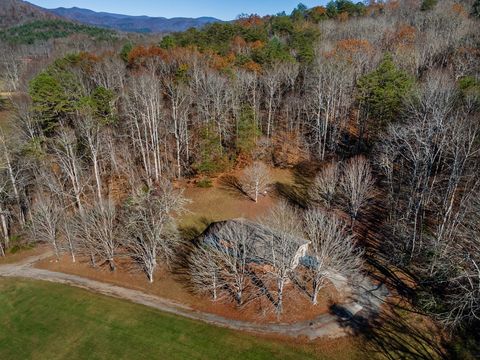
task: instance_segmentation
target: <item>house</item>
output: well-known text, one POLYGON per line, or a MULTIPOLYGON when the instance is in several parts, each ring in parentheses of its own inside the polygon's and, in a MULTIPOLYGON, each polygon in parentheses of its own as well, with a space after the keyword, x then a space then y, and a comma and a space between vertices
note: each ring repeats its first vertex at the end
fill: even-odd
POLYGON ((242 237, 247 248, 248 260, 253 263, 264 265, 273 265, 275 262, 273 256, 281 257, 284 252, 288 254, 287 258, 291 258, 290 268, 293 270, 298 266, 302 258, 306 256, 310 242, 300 237, 291 237, 286 241, 281 241, 281 236, 270 229, 260 224, 244 219, 235 219, 212 223, 198 239, 200 243, 210 246, 220 246, 229 247, 233 237, 238 238, 239 232, 243 232, 242 237), (275 250, 272 252, 272 244, 275 250))

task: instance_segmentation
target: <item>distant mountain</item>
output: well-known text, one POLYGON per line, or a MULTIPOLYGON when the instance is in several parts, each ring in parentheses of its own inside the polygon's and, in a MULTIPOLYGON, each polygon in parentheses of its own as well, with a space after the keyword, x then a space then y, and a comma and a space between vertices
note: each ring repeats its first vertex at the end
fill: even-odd
POLYGON ((129 32, 141 32, 150 33, 173 32, 184 31, 193 27, 198 28, 210 23, 221 22, 221 20, 211 17, 189 18, 173 18, 138 16, 134 16, 92 11, 92 10, 77 8, 78 7, 68 8, 61 7, 54 9, 49 9, 50 12, 59 16, 86 24, 129 32))
POLYGON ((38 20, 49 20, 58 19, 57 15, 51 13, 44 9, 24 1, 18 0, 0 0, 0 29, 7 28, 13 26, 19 25, 38 20))

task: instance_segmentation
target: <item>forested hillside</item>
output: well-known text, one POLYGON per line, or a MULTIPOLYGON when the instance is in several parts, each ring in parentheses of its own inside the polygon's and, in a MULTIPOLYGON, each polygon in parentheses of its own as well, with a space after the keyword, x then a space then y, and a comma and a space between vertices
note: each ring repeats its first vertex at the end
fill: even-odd
POLYGON ((57 16, 27 2, 20 0, 2 0, 0 3, 0 30, 11 26, 15 26, 32 21, 57 19, 57 16))
MULTIPOLYGON (((5 252, 19 235, 33 234, 58 252, 90 258, 93 265, 106 262, 114 272, 119 254, 130 255, 152 282, 157 263, 169 263, 185 241, 175 227, 175 217, 184 211, 185 201, 175 186, 185 179, 207 188, 218 175, 247 166, 240 188, 254 200, 265 191, 260 182, 266 166, 295 169, 302 178, 297 187, 277 189, 291 208, 277 208, 268 220, 273 232, 286 232, 292 237, 305 228, 319 258, 326 239, 349 240, 339 247, 350 251, 335 259, 336 249, 324 256, 348 274, 357 264, 359 254, 365 257, 366 268, 408 276, 412 288, 397 291, 417 311, 428 315, 451 333, 473 335, 480 317, 480 122, 480 12, 479 1, 443 1, 415 0, 357 3, 341 0, 309 9, 301 4, 291 13, 264 17, 242 16, 232 23, 217 23, 156 39, 145 37, 92 47, 86 51, 58 52, 43 68, 12 57, 2 73, 13 89, 23 94, 12 99, 16 110, 15 131, 1 136, 3 162, 0 213, 3 235, 0 252, 5 252), (9 69, 19 69, 20 75, 11 74, 9 69), (295 225, 288 219, 299 219, 295 225)), ((293 272, 270 271, 275 275, 276 310, 281 314, 282 284, 293 272)), ((31 44, 36 35, 21 35, 36 23, 6 31, 31 44)), ((321 287, 323 267, 309 278, 307 288, 321 287)), ((93 38, 112 35, 83 28, 93 38)), ((57 31, 70 31, 68 26, 57 31)))
POLYGON ((41 20, 31 22, 21 25, 12 27, 0 32, 0 39, 10 44, 33 44, 39 41, 47 41, 52 39, 65 38, 74 35, 86 35, 95 41, 110 40, 114 39, 116 36, 115 32, 85 25, 78 24, 61 20, 41 20))

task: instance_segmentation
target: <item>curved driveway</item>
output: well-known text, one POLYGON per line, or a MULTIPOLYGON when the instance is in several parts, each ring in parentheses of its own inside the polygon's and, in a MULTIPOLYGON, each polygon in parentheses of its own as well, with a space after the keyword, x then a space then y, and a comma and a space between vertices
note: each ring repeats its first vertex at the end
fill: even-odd
POLYGON ((167 299, 147 294, 143 292, 93 280, 78 276, 36 268, 32 266, 38 261, 50 257, 50 252, 41 255, 28 258, 18 263, 0 265, 0 276, 7 277, 16 277, 53 282, 82 288, 90 291, 117 298, 124 299, 172 314, 230 329, 256 333, 294 337, 305 337, 309 339, 316 339, 322 337, 336 338, 349 334, 348 322, 359 316, 366 317, 375 315, 379 310, 388 293, 384 286, 374 286, 367 277, 359 279, 356 293, 352 293, 352 289, 348 286, 344 278, 337 276, 331 282, 341 291, 351 293, 349 302, 336 307, 336 314, 328 313, 319 316, 311 320, 288 324, 259 324, 230 319, 209 313, 197 311, 185 305, 177 303, 167 299))

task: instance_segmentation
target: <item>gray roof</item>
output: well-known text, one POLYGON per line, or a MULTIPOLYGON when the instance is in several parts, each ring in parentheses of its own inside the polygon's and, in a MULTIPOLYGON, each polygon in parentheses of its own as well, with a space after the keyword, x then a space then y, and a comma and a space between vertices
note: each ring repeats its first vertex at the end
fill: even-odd
MULTIPOLYGON (((273 256, 271 243, 279 241, 280 235, 267 227, 251 221, 243 219, 235 219, 212 223, 199 238, 200 242, 211 246, 215 246, 223 242, 229 243, 229 235, 238 229, 245 232, 245 243, 248 249, 249 255, 253 260, 271 262, 273 256)), ((310 242, 302 238, 292 236, 286 244, 284 251, 297 253, 300 248, 310 242)), ((275 247, 276 251, 275 257, 282 254, 282 247, 275 247)))

